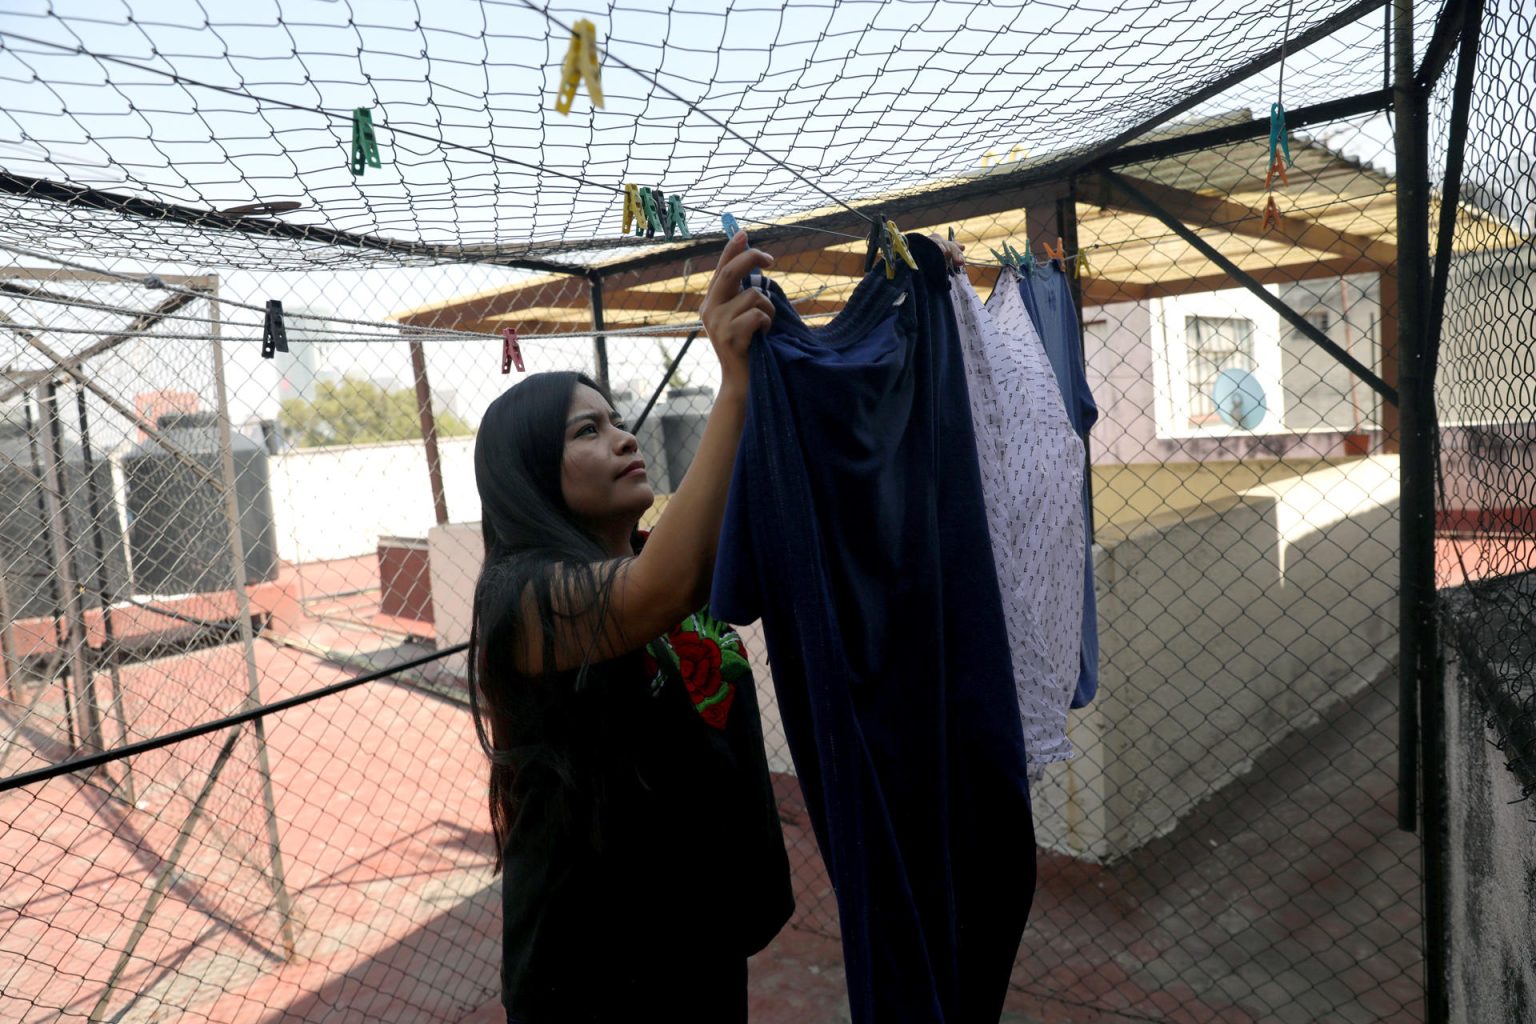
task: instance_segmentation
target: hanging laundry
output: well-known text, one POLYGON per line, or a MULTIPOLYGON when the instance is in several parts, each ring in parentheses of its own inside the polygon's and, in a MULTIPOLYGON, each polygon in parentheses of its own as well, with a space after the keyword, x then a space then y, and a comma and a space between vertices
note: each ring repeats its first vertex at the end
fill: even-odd
MULTIPOLYGON (((1069 421, 1085 444, 1100 412, 1088 386, 1084 369, 1079 316, 1072 297, 1070 283, 1064 271, 1055 263, 1046 263, 1026 276, 1012 278, 1032 315, 1061 392, 1069 421)), ((1099 674, 1099 647, 1092 558, 1091 482, 1085 474, 1083 489, 1085 566, 1081 665, 1072 708, 1086 707, 1097 694, 1099 674)), ((989 309, 1003 300, 1002 279, 986 303, 989 309)))
POLYGON ((906 240, 920 267, 867 272, 842 313, 824 328, 808 328, 776 284, 765 285, 776 307, 776 320, 752 347, 749 409, 731 486, 710 606, 729 622, 762 620, 785 732, 839 905, 852 1020, 857 1023, 997 1021, 1033 896, 1035 852, 1024 755, 1005 627, 987 533, 969 403, 943 253, 932 241, 913 234, 906 240))
POLYGON ((1057 382, 1018 288, 1008 281, 1000 289, 1003 301, 986 309, 964 273, 951 276, 951 290, 962 346, 989 530, 1009 639, 1014 685, 1032 779, 1037 778, 1047 764, 1071 758, 1072 748, 1066 734, 1068 708, 1079 681, 1083 622, 1084 446, 1068 420, 1057 382))

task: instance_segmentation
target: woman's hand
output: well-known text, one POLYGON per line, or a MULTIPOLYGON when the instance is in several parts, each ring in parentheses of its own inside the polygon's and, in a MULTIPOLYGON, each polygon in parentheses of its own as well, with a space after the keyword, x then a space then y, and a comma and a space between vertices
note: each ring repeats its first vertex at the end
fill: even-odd
POLYGON ((754 334, 770 326, 774 316, 774 304, 757 290, 741 288, 741 281, 753 269, 770 267, 775 260, 766 252, 748 248, 747 233, 744 229, 728 242, 720 258, 701 307, 701 319, 721 366, 723 390, 745 390, 748 376, 748 353, 754 334))
POLYGON ((965 267, 964 246, 952 241, 937 233, 932 233, 927 236, 939 245, 952 265, 957 268, 965 267))

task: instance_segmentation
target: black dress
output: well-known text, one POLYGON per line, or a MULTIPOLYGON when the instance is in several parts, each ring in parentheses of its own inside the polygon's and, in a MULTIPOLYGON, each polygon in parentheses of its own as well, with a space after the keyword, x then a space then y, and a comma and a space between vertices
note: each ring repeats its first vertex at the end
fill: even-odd
POLYGON ((516 787, 518 809, 505 850, 503 996, 511 1024, 556 1024, 653 1019, 720 1024, 746 1020, 746 958, 769 943, 793 910, 788 863, 765 757, 757 696, 739 637, 730 627, 701 611, 639 653, 596 665, 579 690, 571 672, 525 684, 540 688, 542 734, 511 738, 519 760, 516 787))

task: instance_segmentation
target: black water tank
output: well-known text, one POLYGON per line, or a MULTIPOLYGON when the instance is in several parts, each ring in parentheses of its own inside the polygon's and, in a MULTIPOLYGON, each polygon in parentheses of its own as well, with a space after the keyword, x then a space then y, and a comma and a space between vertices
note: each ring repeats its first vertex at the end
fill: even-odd
POLYGON ((714 399, 714 392, 708 386, 669 388, 666 404, 660 408, 670 490, 675 491, 679 486, 697 451, 714 399))
MULTIPOLYGON (((33 473, 34 461, 25 426, 0 417, 0 565, 11 616, 18 619, 50 615, 62 610, 62 592, 56 590, 56 555, 41 489, 33 473)), ((65 498, 63 506, 68 522, 73 569, 83 587, 82 599, 87 607, 100 607, 99 590, 104 586, 108 599, 127 592, 127 566, 110 462, 95 459, 87 477, 82 449, 66 442, 62 446, 65 498), (97 556, 98 540, 102 556, 97 556)), ((42 479, 46 479, 47 449, 38 447, 42 479)), ((40 446, 51 443, 45 433, 37 439, 40 446)))
MULTIPOLYGON (((234 581, 223 489, 192 470, 156 440, 149 437, 123 458, 134 583, 138 592, 149 594, 201 593, 229 589, 234 581)), ((231 438, 247 584, 274 579, 278 569, 267 451, 256 442, 236 432, 231 438)), ((161 416, 156 427, 168 441, 219 481, 223 481, 217 415, 210 413, 183 413, 161 416)))

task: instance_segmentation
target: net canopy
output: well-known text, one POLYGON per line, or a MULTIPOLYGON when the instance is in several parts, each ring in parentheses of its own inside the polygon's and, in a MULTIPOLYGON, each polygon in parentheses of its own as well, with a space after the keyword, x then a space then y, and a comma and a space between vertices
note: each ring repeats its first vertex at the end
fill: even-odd
MULTIPOLYGON (((1384 88, 1386 15, 1378 1, 1135 0, 1002 5, 947 0, 846 2, 612 3, 602 9, 519 0, 347 3, 258 0, 238 5, 21 0, 0 16, 0 192, 5 206, 0 244, 181 263, 272 270, 451 261, 491 261, 548 270, 627 261, 665 242, 621 235, 626 182, 680 197, 694 232, 715 232, 724 211, 751 227, 993 175, 1056 174, 1176 119, 1247 108, 1263 116, 1277 98, 1292 109, 1384 88), (583 17, 595 23, 605 104, 597 109, 584 85, 568 117, 553 109, 572 24, 583 17), (369 110, 383 164, 355 176, 349 167, 355 109, 369 110), (254 204, 298 204, 286 212, 225 213, 254 204)), ((1415 18, 1427 37, 1441 3, 1424 0, 1415 18)))

